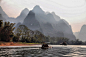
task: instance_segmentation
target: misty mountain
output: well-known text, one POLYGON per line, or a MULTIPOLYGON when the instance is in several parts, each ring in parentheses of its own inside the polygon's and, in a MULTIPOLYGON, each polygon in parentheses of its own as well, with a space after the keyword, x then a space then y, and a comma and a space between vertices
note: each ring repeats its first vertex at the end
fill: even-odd
POLYGON ((56 37, 62 37, 69 38, 71 40, 75 40, 76 39, 74 35, 73 34, 71 27, 68 23, 68 22, 62 19, 61 20, 59 16, 55 16, 57 15, 54 13, 45 13, 38 5, 34 7, 32 11, 30 11, 30 12, 26 18, 25 19, 23 23, 25 25, 29 28, 33 30, 36 30, 38 27, 38 30, 41 29, 42 33, 47 36, 56 37), (36 25, 37 23, 39 25, 36 25), (56 20, 57 18, 57 22, 56 20), (35 25, 33 25, 34 23, 35 25), (37 27, 36 28, 36 26, 37 26, 37 27))
POLYGON ((5 17, 4 19, 1 13, 0 16, 0 20, 6 21, 5 17))
POLYGON ((45 12, 41 9, 39 5, 36 5, 33 9, 32 11, 37 14, 45 14, 45 12))
POLYGON ((22 11, 18 17, 16 18, 9 17, 7 20, 14 23, 19 23, 19 22, 23 23, 24 19, 25 19, 29 12, 30 11, 26 8, 23 10, 22 11))
POLYGON ((56 24, 57 22, 54 17, 51 13, 48 13, 46 16, 47 22, 51 23, 52 24, 56 24))
POLYGON ((47 36, 56 37, 57 37, 57 31, 55 30, 54 29, 52 25, 53 24, 57 23, 56 22, 55 18, 54 17, 51 13, 48 13, 48 14, 43 11, 37 4, 33 9, 32 11, 35 13, 35 18, 36 16, 37 21, 39 21, 42 33, 47 36))
POLYGON ((9 17, 8 16, 3 10, 1 6, 0 7, 0 19, 4 21, 9 21, 10 22, 14 21, 15 18, 9 17))
POLYGON ((31 11, 29 13, 24 20, 23 24, 25 25, 30 29, 34 31, 35 30, 40 30, 40 25, 38 21, 37 21, 35 17, 35 13, 31 11))
POLYGON ((23 23, 24 19, 25 19, 29 12, 29 11, 26 7, 17 18, 16 17, 17 21, 18 21, 22 23, 23 23))
POLYGON ((59 15, 58 17, 53 11, 52 14, 56 21, 59 21, 60 19, 59 15))
POLYGON ((0 5, 0 20, 6 21, 6 18, 8 18, 7 14, 5 13, 1 7, 0 5))
POLYGON ((77 38, 78 39, 83 40, 81 41, 86 41, 86 25, 83 25, 81 29, 77 38))
POLYGON ((44 35, 46 36, 55 37, 59 37, 57 35, 57 31, 55 30, 54 29, 50 23, 40 23, 41 30, 44 35))
POLYGON ((39 22, 48 23, 46 22, 51 23, 56 23, 56 21, 54 17, 51 13, 46 14, 40 7, 41 6, 36 5, 33 9, 32 11, 35 13, 36 18, 39 22))
MULTIPOLYGON (((30 29, 34 31, 35 30, 37 30, 43 33, 44 35, 52 37, 62 37, 69 38, 71 40, 75 40, 76 39, 74 35, 73 34, 71 27, 68 23, 68 22, 62 19, 59 19, 61 18, 54 13, 55 12, 51 13, 47 13, 42 10, 37 4, 33 9, 33 11, 32 9, 29 13, 29 10, 27 8, 22 11, 20 15, 16 18, 7 17, 10 19, 7 19, 11 22, 14 22, 18 25, 14 26, 17 27, 22 24, 23 25, 25 25, 30 29)), ((5 16, 6 16, 6 14, 2 15, 5 16)))
POLYGON ((58 21, 56 25, 53 25, 54 28, 58 32, 58 35, 59 37, 63 37, 64 36, 65 38, 69 38, 70 40, 75 40, 76 37, 73 35, 72 29, 71 29, 71 26, 68 24, 68 22, 62 19, 58 21), (61 34, 61 35, 60 34, 61 34), (59 35, 60 35, 60 36, 59 35))

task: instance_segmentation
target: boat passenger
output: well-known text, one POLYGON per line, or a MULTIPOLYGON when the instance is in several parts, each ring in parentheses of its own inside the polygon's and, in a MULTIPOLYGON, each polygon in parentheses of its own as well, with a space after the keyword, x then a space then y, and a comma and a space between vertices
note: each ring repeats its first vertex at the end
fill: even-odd
POLYGON ((42 47, 40 47, 44 49, 45 47, 45 49, 49 47, 47 43, 43 42, 42 47))

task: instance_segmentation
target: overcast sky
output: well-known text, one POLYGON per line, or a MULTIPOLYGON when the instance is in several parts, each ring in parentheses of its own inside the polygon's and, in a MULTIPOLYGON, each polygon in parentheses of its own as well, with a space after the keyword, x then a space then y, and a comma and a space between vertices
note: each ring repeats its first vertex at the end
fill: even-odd
POLYGON ((13 17, 17 17, 24 8, 29 8, 27 9, 32 10, 35 5, 39 5, 43 10, 47 12, 47 11, 50 12, 54 12, 59 16, 67 21, 68 21, 68 22, 72 27, 73 32, 77 32, 80 31, 82 25, 85 24, 86 24, 86 1, 84 0, 2 0, 1 5, 3 9, 8 15, 8 16, 13 17))

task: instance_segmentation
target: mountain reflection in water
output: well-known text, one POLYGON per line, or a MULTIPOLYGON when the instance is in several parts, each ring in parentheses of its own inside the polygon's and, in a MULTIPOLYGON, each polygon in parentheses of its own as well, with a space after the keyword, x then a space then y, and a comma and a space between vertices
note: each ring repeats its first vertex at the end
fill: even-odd
POLYGON ((18 46, 14 47, 0 47, 0 57, 86 57, 86 46, 79 46, 77 45, 78 46, 73 45, 75 46, 71 45, 66 46, 58 45, 50 45, 54 48, 44 49, 37 48, 41 46, 37 45, 35 46, 31 46, 21 47, 23 46, 19 47, 18 46))

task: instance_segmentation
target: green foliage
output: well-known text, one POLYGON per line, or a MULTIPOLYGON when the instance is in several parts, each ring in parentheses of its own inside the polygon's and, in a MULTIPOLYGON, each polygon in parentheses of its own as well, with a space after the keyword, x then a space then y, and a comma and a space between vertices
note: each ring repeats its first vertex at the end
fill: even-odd
POLYGON ((18 36, 14 36, 13 38, 13 42, 18 42, 19 40, 18 36))
POLYGON ((0 21, 0 40, 2 41, 6 41, 7 42, 12 41, 12 40, 14 33, 12 31, 16 28, 13 28, 14 24, 14 23, 7 22, 3 23, 1 19, 0 21))
POLYGON ((25 37, 22 37, 21 40, 21 42, 26 42, 26 41, 25 37))
POLYGON ((33 31, 29 29, 24 25, 21 25, 16 29, 15 34, 17 36, 19 36, 21 42, 36 43, 44 42, 45 40, 45 36, 40 32, 36 30, 37 31, 33 31))

